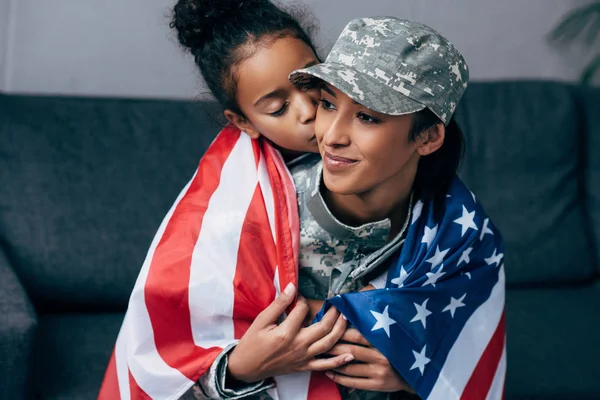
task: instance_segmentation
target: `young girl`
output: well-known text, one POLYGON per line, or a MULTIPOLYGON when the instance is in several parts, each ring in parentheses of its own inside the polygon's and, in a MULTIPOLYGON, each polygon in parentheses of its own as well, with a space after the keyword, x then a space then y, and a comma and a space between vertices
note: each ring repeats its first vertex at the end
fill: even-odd
MULTIPOLYGON (((297 281, 297 204, 292 184, 275 148, 288 160, 301 153, 317 151, 314 124, 319 90, 300 91, 286 79, 293 70, 317 64, 318 60, 310 38, 295 19, 266 0, 228 1, 181 0, 177 3, 171 26, 177 30, 179 41, 190 50, 209 88, 225 109, 225 117, 240 130, 229 127, 219 134, 201 161, 196 175, 178 198, 156 235, 133 291, 126 316, 100 394, 100 398, 179 398, 200 379, 195 391, 201 396, 216 398, 244 397, 267 392, 285 399, 286 387, 301 388, 302 384, 280 380, 275 391, 271 380, 246 384, 227 375, 228 357, 240 336, 261 337, 255 349, 263 349, 261 371, 266 378, 300 371, 323 371, 335 369, 355 358, 348 353, 325 359, 315 357, 331 349, 345 333, 345 321, 334 308, 318 323, 306 328, 303 323, 309 310, 306 300, 300 299, 291 312, 289 307, 294 300, 297 281), (287 287, 286 291, 270 305, 280 287, 287 287), (287 310, 287 319, 278 326, 274 325, 287 310)), ((335 388, 335 384, 306 373, 297 378, 320 388, 335 388)), ((394 371, 388 364, 381 370, 394 371)))

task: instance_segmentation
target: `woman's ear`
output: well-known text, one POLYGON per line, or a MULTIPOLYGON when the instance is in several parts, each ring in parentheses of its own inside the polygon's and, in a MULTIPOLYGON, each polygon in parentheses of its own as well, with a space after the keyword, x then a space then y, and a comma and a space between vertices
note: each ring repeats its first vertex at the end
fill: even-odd
POLYGON ((417 139, 417 151, 419 155, 424 156, 428 155, 436 151, 443 145, 445 138, 445 127, 443 123, 438 123, 421 133, 417 139))
POLYGON ((224 114, 228 121, 242 131, 249 135, 252 139, 256 139, 260 137, 260 133, 248 119, 242 115, 233 111, 229 109, 224 110, 224 114))

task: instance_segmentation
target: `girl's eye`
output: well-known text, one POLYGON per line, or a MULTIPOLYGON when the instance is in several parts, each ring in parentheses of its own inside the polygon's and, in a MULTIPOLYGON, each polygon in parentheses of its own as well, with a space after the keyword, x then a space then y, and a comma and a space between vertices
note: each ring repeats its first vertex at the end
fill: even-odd
POLYGON ((272 113, 269 114, 273 116, 275 117, 278 117, 284 114, 287 109, 289 103, 285 102, 280 109, 272 113))
POLYGON ((374 124, 381 122, 376 118, 362 112, 357 115, 359 121, 360 119, 363 123, 374 124))
POLYGON ((335 106, 332 103, 325 99, 321 99, 320 102, 320 107, 325 110, 329 111, 331 110, 335 110, 335 106))

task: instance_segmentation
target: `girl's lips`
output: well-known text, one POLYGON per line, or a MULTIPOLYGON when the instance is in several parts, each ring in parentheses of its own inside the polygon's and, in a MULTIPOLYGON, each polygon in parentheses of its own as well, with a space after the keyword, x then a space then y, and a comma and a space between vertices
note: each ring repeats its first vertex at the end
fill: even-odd
POLYGON ((324 154, 323 160, 325 167, 329 170, 341 170, 355 165, 358 161, 356 160, 334 155, 326 152, 324 154))

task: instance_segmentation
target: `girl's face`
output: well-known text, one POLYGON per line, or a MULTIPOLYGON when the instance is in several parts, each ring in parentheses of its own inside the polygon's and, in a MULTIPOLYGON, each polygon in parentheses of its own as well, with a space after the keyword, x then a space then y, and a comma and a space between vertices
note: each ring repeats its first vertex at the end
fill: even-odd
POLYGON ((320 152, 323 159, 323 175, 324 183, 328 190, 336 194, 361 196, 371 194, 385 198, 410 191, 416 174, 419 157, 437 150, 443 141, 443 127, 434 129, 437 136, 431 140, 410 140, 409 136, 412 123, 412 115, 391 116, 379 113, 360 105, 331 85, 325 85, 321 91, 321 102, 316 119, 315 130, 320 152), (441 129, 441 140, 436 132, 441 129))
POLYGON ((314 130, 314 125, 319 96, 319 90, 300 91, 287 78, 292 71, 319 63, 317 57, 308 45, 301 40, 291 37, 277 38, 266 46, 259 44, 255 53, 249 58, 241 63, 234 71, 238 77, 236 97, 239 106, 245 118, 227 110, 226 115, 233 123, 252 137, 264 136, 281 149, 296 152, 317 152, 318 148, 314 130))

